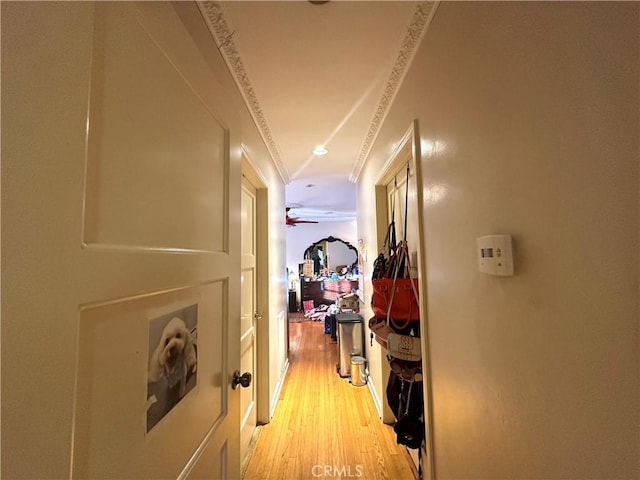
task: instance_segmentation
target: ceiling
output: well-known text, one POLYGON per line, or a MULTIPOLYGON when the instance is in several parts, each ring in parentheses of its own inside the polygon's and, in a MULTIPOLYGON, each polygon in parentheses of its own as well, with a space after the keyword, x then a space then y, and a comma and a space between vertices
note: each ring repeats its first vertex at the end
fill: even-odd
POLYGON ((302 0, 283 1, 246 1, 202 2, 201 6, 213 34, 286 185, 286 203, 294 207, 291 216, 327 221, 355 218, 356 203, 355 184, 351 181, 357 177, 381 122, 427 24, 432 4, 412 1, 331 1, 320 4, 302 0), (323 156, 314 155, 312 151, 316 145, 325 145, 329 152, 323 156))

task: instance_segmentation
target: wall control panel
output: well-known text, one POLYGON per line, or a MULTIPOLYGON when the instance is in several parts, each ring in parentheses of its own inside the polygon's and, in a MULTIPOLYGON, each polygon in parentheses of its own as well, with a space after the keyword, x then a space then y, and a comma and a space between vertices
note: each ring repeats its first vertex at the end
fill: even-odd
POLYGON ((512 244, 511 235, 489 235, 477 238, 477 252, 480 272, 495 275, 508 276, 513 275, 513 265, 512 244))

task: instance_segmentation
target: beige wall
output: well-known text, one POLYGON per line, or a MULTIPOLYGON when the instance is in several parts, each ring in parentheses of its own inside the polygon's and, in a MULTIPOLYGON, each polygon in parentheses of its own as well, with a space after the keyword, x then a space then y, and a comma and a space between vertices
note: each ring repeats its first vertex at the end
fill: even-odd
POLYGON ((228 446, 207 436, 217 428, 216 420, 237 411, 234 393, 221 380, 240 365, 226 364, 223 332, 232 335, 240 316, 240 160, 243 145, 269 186, 269 244, 283 246, 269 249, 269 280, 270 361, 269 393, 272 397, 285 364, 284 187, 226 67, 193 4, 152 3, 107 5, 86 2, 2 3, 2 478, 68 478, 72 476, 123 478, 176 477, 181 474, 219 476, 225 467, 219 456, 229 454, 228 469, 240 461, 233 426, 227 424, 228 446), (145 432, 148 322, 156 312, 194 301, 198 302, 198 386, 146 436, 145 432), (94 15, 97 9, 108 9, 114 15, 94 15), (228 131, 228 144, 220 132, 228 131), (227 411, 221 406, 229 399, 227 411))
MULTIPOLYGON (((373 200, 377 172, 415 117, 419 120, 422 148, 429 325, 432 371, 436 478, 639 478, 638 270, 639 7, 638 3, 534 2, 447 2, 441 3, 358 181, 359 233, 370 245, 375 244, 373 200), (514 235, 515 277, 493 277, 478 273, 475 246, 476 237, 497 232, 514 235)), ((383 385, 375 379, 380 394, 383 385)))

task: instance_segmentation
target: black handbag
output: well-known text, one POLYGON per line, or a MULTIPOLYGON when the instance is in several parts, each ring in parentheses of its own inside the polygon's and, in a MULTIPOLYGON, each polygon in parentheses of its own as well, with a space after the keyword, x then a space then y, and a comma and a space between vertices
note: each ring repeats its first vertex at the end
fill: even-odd
POLYGON ((393 428, 396 435, 397 444, 401 444, 413 449, 419 449, 425 437, 425 426, 423 420, 423 415, 424 403, 422 391, 422 381, 405 381, 393 372, 390 372, 386 392, 389 405, 397 420, 393 428))

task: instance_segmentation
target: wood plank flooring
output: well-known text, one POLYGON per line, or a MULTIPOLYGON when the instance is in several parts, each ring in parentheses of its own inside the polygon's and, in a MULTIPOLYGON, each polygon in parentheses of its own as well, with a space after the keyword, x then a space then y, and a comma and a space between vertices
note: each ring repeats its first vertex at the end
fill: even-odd
POLYGON ((397 445, 392 427, 383 424, 378 415, 367 387, 355 387, 336 373, 337 347, 324 332, 324 322, 290 323, 290 364, 288 376, 283 387, 274 417, 270 423, 259 428, 256 444, 245 471, 244 480, 267 480, 284 479, 289 480, 346 477, 369 479, 409 480, 417 478, 415 468, 405 448, 397 445))

